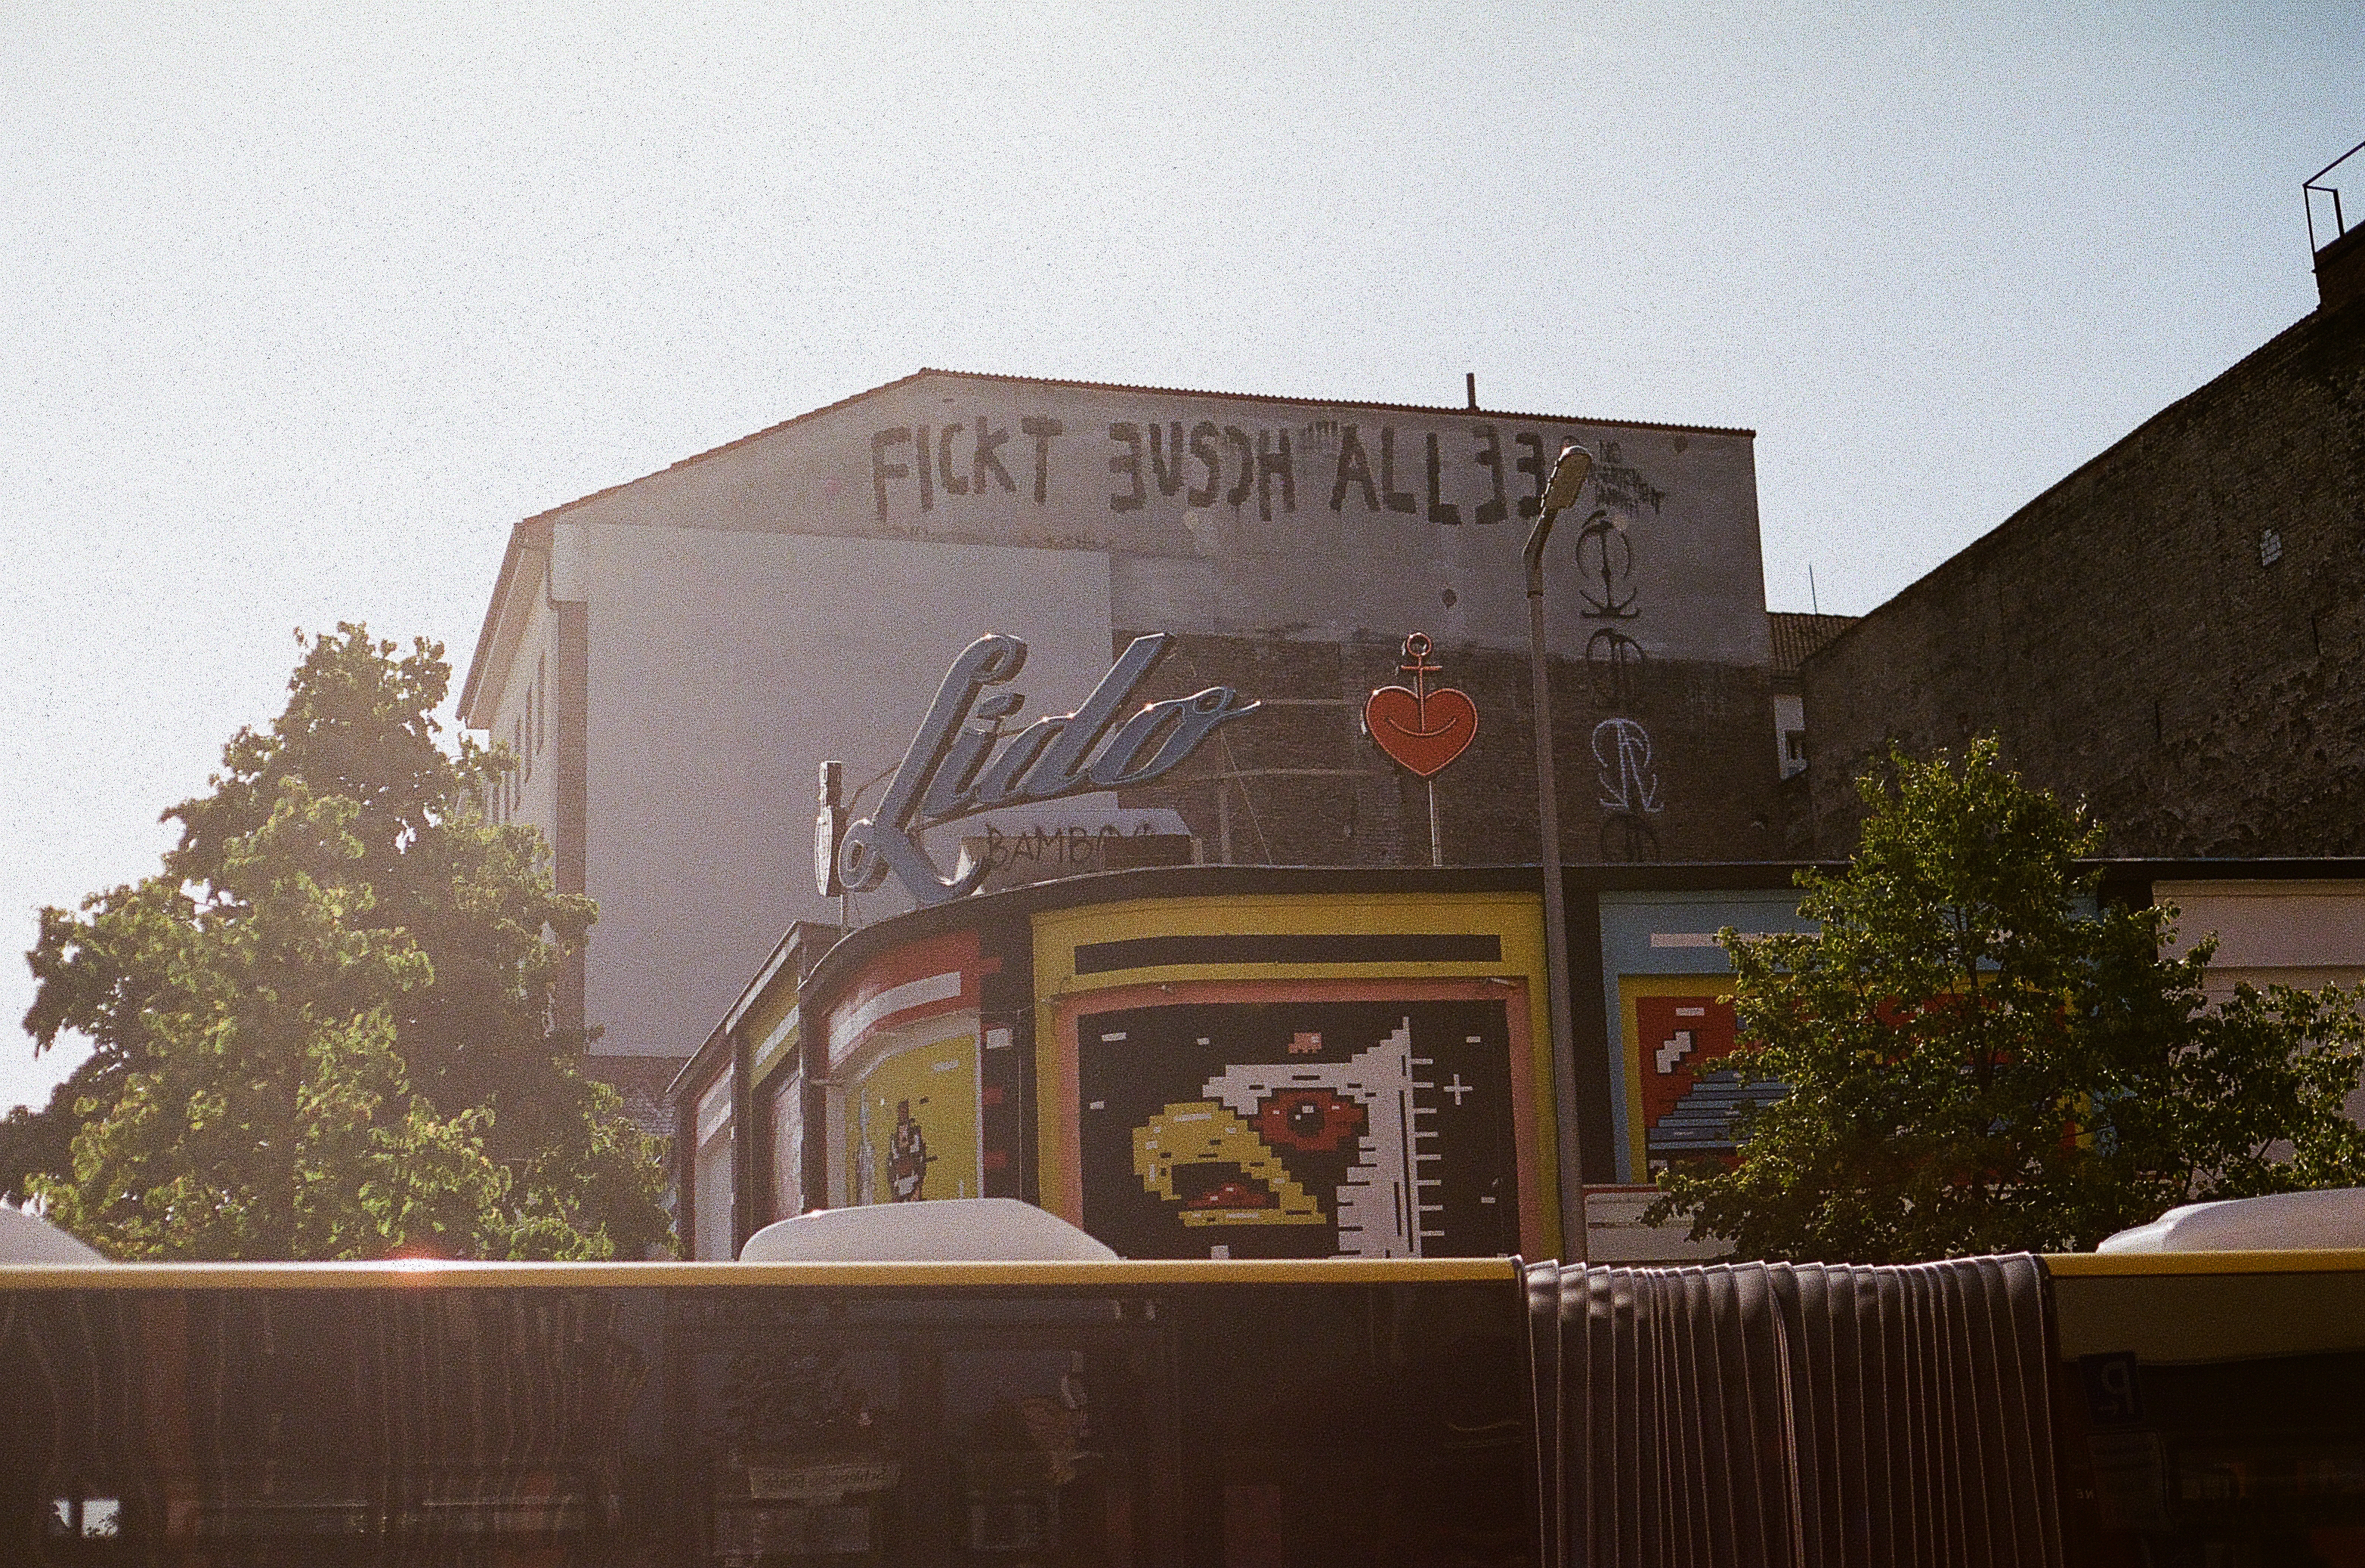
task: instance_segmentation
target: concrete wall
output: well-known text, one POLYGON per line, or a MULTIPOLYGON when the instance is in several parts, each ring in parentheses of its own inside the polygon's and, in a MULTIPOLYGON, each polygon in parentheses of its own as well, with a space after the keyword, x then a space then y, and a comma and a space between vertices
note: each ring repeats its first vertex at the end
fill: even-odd
POLYGON ((2279 983, 2314 990, 2328 984, 2353 986, 2365 980, 2365 884, 2357 880, 2274 879, 2159 880, 2152 885, 2153 902, 2174 905, 2179 913, 2176 935, 2168 950, 2180 958, 2202 937, 2214 935, 2218 941, 2208 973, 2208 991, 2214 1001, 2230 996, 2238 982, 2261 988, 2279 983))
MULTIPOLYGON (((1620 529, 1605 591, 1597 547, 1581 564, 1594 595, 1640 609, 1632 633, 1653 657, 1761 665, 1768 658, 1751 434, 1097 387, 932 373, 917 375, 564 509, 568 520, 692 529, 799 532, 1101 551, 1112 556, 1112 600, 1120 623, 1179 632, 1331 641, 1427 630, 1444 643, 1524 649, 1527 627, 1519 556, 1546 469, 1564 443, 1582 441, 1602 459, 1586 503, 1603 505, 1620 529)), ((1575 565, 1552 605, 1551 645, 1576 658, 1603 621, 1586 617, 1575 565)), ((1570 563, 1584 517, 1564 519, 1570 563)))
POLYGON ((2109 830, 2110 854, 2151 856, 2329 855, 2365 852, 2365 303, 2311 316, 2153 419, 1809 659, 1804 668, 1816 849, 1828 857, 1851 848, 1859 814, 1852 781, 1897 741, 1918 755, 1993 730, 2029 780, 2088 801, 2109 830))
POLYGON ((518 764, 487 807, 494 820, 555 824, 557 793, 555 732, 550 704, 558 686, 554 611, 538 593, 521 603, 512 666, 516 674, 499 691, 480 727, 484 744, 509 747, 518 764))
MULTIPOLYGON (((2180 957, 2205 935, 2218 940, 2207 975, 2206 991, 2214 1002, 2228 1000, 2239 983, 2261 990, 2276 984, 2314 991, 2327 986, 2355 987, 2365 981, 2365 883, 2354 879, 2319 880, 2298 878, 2247 879, 2155 880, 2153 902, 2175 905, 2180 916, 2169 951, 2180 957)), ((2348 1093, 2345 1107, 2350 1118, 2365 1126, 2365 1082, 2348 1093)))

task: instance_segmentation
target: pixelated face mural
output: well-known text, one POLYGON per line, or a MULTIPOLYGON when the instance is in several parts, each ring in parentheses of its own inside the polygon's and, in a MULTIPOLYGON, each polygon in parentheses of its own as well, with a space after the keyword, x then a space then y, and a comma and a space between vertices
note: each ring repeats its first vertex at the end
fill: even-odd
POLYGON ((1744 1102, 1770 1100, 1780 1092, 1777 1085, 1743 1085, 1723 1060, 1736 1047, 1736 1021, 1732 1005, 1704 987, 1700 994, 1633 996, 1643 1146, 1647 1165, 1654 1170, 1674 1162, 1706 1157, 1731 1159, 1736 1151, 1730 1123, 1734 1111, 1744 1102))
POLYGON ((1077 1021, 1082 1226, 1127 1257, 1480 1256, 1518 1250, 1518 1187, 1506 1002, 1492 1001, 1305 1002, 1187 1003, 1084 1014, 1077 1021))

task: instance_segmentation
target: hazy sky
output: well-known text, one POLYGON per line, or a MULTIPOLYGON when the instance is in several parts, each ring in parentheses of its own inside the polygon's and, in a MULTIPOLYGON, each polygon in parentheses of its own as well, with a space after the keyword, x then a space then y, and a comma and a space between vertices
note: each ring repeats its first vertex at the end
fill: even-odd
MULTIPOLYGON (((1494 409, 1754 428, 1769 602, 1849 611, 1870 609, 2159 409, 2313 308, 2301 180, 2365 134, 2365 6, 1794 5, 1204 6, 1169 1, 1112 7, 475 6, 357 21, 362 7, 0 7, 0 353, 8 389, 0 425, 0 1107, 43 1094, 60 1068, 19 1036, 36 911, 154 870, 164 805, 201 790, 230 734, 277 712, 301 628, 362 619, 381 633, 439 638, 465 668, 511 521, 923 366, 1328 398, 1459 404, 1467 370, 1494 409)), ((2365 213, 2365 158, 2347 203, 2365 213)))

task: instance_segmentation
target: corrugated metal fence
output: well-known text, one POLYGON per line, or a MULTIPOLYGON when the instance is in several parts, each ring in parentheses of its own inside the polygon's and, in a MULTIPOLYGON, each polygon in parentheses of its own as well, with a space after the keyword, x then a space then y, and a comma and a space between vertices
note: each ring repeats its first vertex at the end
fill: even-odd
POLYGON ((1753 1264, 1674 1269, 1531 1266, 1527 1274, 1545 1562, 1553 1568, 1661 1568, 1928 1564, 1945 1568, 2061 1563, 2046 1354, 2046 1282, 2035 1259, 2022 1254, 1894 1267, 1753 1264))

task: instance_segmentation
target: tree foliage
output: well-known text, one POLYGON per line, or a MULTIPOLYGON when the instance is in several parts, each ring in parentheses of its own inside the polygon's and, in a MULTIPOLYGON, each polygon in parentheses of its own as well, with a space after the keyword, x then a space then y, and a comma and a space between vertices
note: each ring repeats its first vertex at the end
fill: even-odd
POLYGON ((96 1047, 43 1112, 0 1126, 0 1181, 44 1200, 53 1219, 123 1258, 633 1257, 666 1238, 656 1146, 627 1122, 615 1092, 577 1071, 586 1039, 550 1027, 555 980, 595 917, 589 900, 555 893, 533 829, 486 823, 480 807, 512 759, 463 739, 456 757, 436 742, 450 673, 440 646, 420 640, 407 655, 353 624, 303 642, 287 708, 265 733, 241 730, 207 794, 168 810, 182 830, 159 875, 89 898, 79 912, 46 909, 30 959, 39 988, 25 1025, 42 1050, 71 1031, 96 1047))
POLYGON ((1993 738, 1974 742, 1960 761, 1890 756, 1890 778, 1860 781, 1868 810, 1859 849, 1844 875, 1801 874, 1800 914, 1819 925, 1813 934, 1719 937, 1735 967, 1733 999, 1743 1047, 1729 1058, 1744 1081, 1786 1084, 1782 1097, 1741 1114, 1737 1162, 1692 1166, 1670 1175, 1654 1215, 1690 1214, 1695 1238, 1728 1238, 1741 1257, 1879 1262, 2012 1249, 2080 1249, 2181 1203, 2365 1182, 2365 1134, 2343 1114, 2365 1043, 2354 993, 2241 987, 2215 1006, 2203 994, 2214 936, 2171 957, 2173 908, 2097 906, 2099 872, 2079 866, 2101 844, 2094 823, 2004 769, 1993 738))

